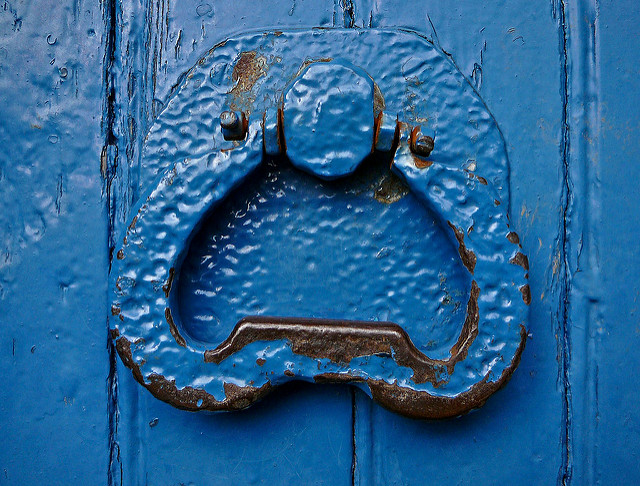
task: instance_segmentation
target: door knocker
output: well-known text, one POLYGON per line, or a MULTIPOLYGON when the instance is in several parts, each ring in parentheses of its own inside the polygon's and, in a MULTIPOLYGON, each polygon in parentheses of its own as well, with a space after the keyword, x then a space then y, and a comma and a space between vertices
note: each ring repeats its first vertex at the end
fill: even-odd
POLYGON ((481 406, 490 395, 505 384, 517 366, 525 343, 529 301, 528 260, 508 222, 508 163, 502 135, 482 100, 446 54, 415 33, 400 30, 318 30, 244 34, 216 46, 187 73, 152 128, 145 142, 143 162, 158 174, 140 201, 115 249, 110 281, 111 311, 110 328, 119 355, 139 383, 159 399, 186 410, 232 410, 246 408, 278 385, 291 380, 349 383, 362 389, 385 407, 410 417, 441 418, 456 416, 481 406), (471 280, 465 318, 448 358, 431 358, 417 348, 403 328, 391 322, 381 322, 249 316, 239 321, 227 339, 220 343, 205 343, 189 337, 184 331, 176 304, 175 282, 192 239, 203 219, 269 155, 286 156, 294 167, 327 181, 351 175, 373 152, 392 153, 392 169, 433 215, 450 240, 471 280), (325 55, 318 59, 306 59, 304 45, 310 42, 325 55), (385 49, 385 66, 375 55, 385 49))

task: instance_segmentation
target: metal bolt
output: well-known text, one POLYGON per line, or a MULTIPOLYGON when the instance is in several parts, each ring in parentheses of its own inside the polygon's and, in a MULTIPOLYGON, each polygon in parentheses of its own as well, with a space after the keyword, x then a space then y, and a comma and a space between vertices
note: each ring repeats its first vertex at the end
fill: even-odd
POLYGON ((277 109, 272 108, 266 110, 263 119, 263 136, 265 152, 269 155, 276 155, 283 152, 280 137, 281 120, 282 116, 281 108, 277 109))
POLYGON ((225 140, 243 140, 246 134, 244 119, 245 119, 244 114, 239 114, 233 111, 224 111, 220 116, 220 123, 225 140))
POLYGON ((221 114, 220 119, 220 124, 223 129, 232 130, 238 126, 240 120, 238 116, 235 112, 231 111, 226 111, 221 114))
POLYGON ((428 157, 432 151, 434 147, 434 139, 430 136, 426 136, 419 132, 413 139, 411 146, 412 152, 420 156, 424 157, 428 157))
POLYGON ((389 113, 384 112, 380 112, 375 121, 375 127, 374 146, 377 151, 388 152, 392 150, 396 141, 397 121, 397 116, 393 116, 389 113))

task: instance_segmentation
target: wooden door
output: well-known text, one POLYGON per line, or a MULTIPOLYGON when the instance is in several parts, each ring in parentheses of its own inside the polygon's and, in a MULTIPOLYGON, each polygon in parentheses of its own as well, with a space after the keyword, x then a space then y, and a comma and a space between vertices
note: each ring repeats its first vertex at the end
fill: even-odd
MULTIPOLYGON (((639 157, 637 24, 640 12, 633 2, 464 2, 454 5, 424 1, 261 1, 144 2, 126 1, 6 2, 0 7, 0 245, 0 360, 6 381, 0 393, 0 422, 4 440, 0 453, 0 484, 328 484, 614 484, 639 480, 640 423, 636 403, 638 378, 633 370, 640 358, 640 326, 637 313, 639 259, 636 254, 639 157), (412 420, 385 410, 360 391, 346 386, 299 384, 285 386, 245 411, 210 415, 181 411, 154 398, 135 381, 117 355, 108 332, 108 281, 115 243, 135 204, 156 175, 142 155, 145 138, 186 72, 214 47, 238 32, 319 28, 406 29, 420 33, 449 56, 479 94, 501 129, 510 163, 510 219, 529 258, 531 298, 527 347, 512 380, 479 410, 464 417, 436 422, 412 420)), ((197 296, 211 291, 211 282, 198 276, 217 247, 214 233, 242 243, 242 218, 263 222, 290 209, 274 203, 263 210, 250 208, 252 193, 277 200, 280 182, 321 192, 329 189, 302 180, 288 168, 275 167, 236 194, 204 228, 192 255, 191 275, 179 284, 192 313, 211 307, 197 296)), ((283 285, 271 304, 277 313, 290 309, 325 315, 356 309, 351 317, 386 320, 385 315, 357 314, 385 287, 375 278, 357 284, 337 278, 332 289, 300 272, 308 263, 287 251, 268 260, 269 279, 256 280, 253 297, 268 294, 272 282, 292 281, 290 305, 283 285), (355 305, 336 288, 346 288, 364 303, 355 305)), ((325 232, 307 248, 324 269, 335 261, 348 266, 353 251, 337 233, 325 232)), ((325 219, 306 218, 315 206, 302 206, 296 210, 296 228, 311 231, 336 222, 330 210, 325 219)), ((376 249, 397 248, 414 239, 415 226, 401 224, 393 234, 376 249)), ((456 302, 456 286, 432 269, 434 279, 456 302)), ((222 295, 239 308, 265 309, 264 301, 247 302, 222 295)), ((374 217, 362 226, 375 241, 374 225, 385 221, 374 217)), ((364 213, 384 211, 372 198, 364 213)), ((403 277, 390 271, 387 283, 401 283, 403 277)), ((399 314, 417 312, 408 299, 399 314)), ((279 245, 263 244, 261 251, 275 253, 279 245)), ((414 248, 406 253, 419 260, 424 254, 414 248)))

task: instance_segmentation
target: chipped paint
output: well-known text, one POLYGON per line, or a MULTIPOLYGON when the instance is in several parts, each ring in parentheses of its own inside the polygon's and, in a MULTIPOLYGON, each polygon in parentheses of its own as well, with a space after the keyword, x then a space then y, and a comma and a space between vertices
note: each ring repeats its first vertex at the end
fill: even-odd
POLYGON ((253 105, 256 97, 253 91, 255 86, 259 79, 265 77, 269 68, 266 57, 254 51, 245 51, 240 53, 233 67, 231 79, 234 84, 229 92, 228 105, 231 110, 238 111, 242 111, 247 117, 252 113, 253 105))

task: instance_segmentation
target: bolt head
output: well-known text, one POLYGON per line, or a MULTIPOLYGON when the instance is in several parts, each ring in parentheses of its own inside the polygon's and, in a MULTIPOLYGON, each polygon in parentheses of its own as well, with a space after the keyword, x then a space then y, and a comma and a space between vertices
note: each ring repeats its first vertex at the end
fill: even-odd
POLYGON ((419 134, 415 137, 412 147, 412 151, 417 155, 424 157, 428 157, 432 151, 434 147, 434 141, 432 137, 419 134))
POLYGON ((242 112, 225 111, 220 114, 220 123, 224 139, 238 141, 244 139, 246 135, 245 116, 242 112))
POLYGON ((235 112, 231 111, 224 111, 220 116, 220 124, 223 129, 233 129, 237 127, 240 121, 238 116, 235 112))

